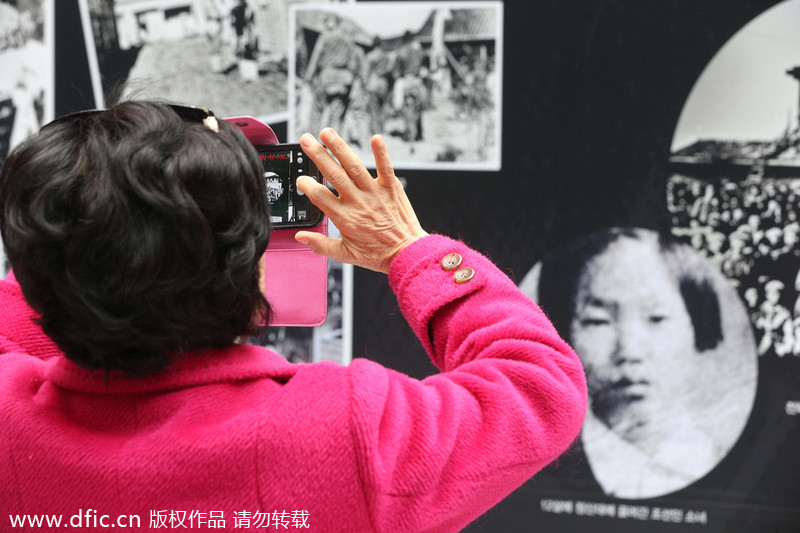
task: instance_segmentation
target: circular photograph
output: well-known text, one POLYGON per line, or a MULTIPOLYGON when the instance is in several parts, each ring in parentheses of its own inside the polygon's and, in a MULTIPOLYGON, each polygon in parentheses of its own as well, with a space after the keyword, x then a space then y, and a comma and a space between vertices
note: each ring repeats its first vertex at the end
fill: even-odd
POLYGON ((665 235, 639 228, 613 228, 591 233, 558 249, 533 267, 519 287, 542 307, 562 336, 573 346, 583 362, 587 377, 590 405, 579 443, 592 475, 606 495, 634 500, 661 496, 683 489, 709 473, 728 453, 741 434, 752 410, 757 384, 757 351, 748 315, 735 289, 713 264, 689 246, 665 235))

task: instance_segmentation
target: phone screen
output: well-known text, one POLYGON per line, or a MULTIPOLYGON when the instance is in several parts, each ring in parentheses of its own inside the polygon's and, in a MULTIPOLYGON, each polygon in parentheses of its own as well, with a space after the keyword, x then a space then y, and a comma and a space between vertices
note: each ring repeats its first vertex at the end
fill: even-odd
POLYGON ((318 182, 322 183, 322 179, 318 170, 311 160, 304 154, 299 144, 278 144, 272 145, 255 146, 264 170, 264 180, 270 207, 270 221, 273 227, 277 228, 288 227, 312 227, 317 225, 323 220, 323 213, 303 194, 296 187, 295 182, 298 177, 303 175, 315 178, 318 182))

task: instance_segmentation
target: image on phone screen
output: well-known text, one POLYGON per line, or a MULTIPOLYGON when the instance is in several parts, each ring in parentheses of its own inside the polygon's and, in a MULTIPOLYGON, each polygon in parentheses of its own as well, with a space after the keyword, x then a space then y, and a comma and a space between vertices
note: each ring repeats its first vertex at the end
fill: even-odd
POLYGON ((323 213, 301 192, 296 187, 295 182, 298 177, 303 175, 315 178, 318 182, 322 183, 321 175, 313 163, 303 152, 299 144, 278 144, 272 145, 256 146, 264 171, 264 180, 270 207, 270 222, 274 228, 291 228, 312 227, 318 225, 323 220, 323 213))

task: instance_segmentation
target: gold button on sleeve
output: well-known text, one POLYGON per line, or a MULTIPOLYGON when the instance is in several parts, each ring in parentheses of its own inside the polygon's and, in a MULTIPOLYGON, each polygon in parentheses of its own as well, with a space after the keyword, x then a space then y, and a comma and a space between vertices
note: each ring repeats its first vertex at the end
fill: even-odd
POLYGON ((441 265, 444 270, 449 271, 455 270, 457 268, 462 264, 463 258, 457 253, 450 253, 444 257, 441 261, 441 265))
POLYGON ((462 268, 455 272, 454 277, 455 282, 459 284, 466 283, 474 277, 475 273, 474 269, 467 267, 462 268))

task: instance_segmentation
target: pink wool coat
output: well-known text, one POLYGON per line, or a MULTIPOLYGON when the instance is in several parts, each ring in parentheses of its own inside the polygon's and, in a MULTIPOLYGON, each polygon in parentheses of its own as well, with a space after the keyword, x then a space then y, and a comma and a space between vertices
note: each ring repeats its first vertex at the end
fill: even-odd
POLYGON ((54 527, 31 527, 29 514, 99 530, 104 526, 140 525, 135 530, 166 529, 257 528, 266 531, 357 532, 447 532, 460 530, 562 453, 577 436, 586 410, 585 378, 579 360, 541 312, 492 262, 459 242, 433 235, 408 246, 393 262, 389 277, 403 313, 441 373, 419 381, 367 360, 356 359, 347 367, 328 362, 295 366, 267 349, 244 345, 183 356, 164 371, 141 380, 84 370, 66 359, 36 325, 13 277, 0 285, 0 531, 50 530, 54 527), (454 251, 476 275, 464 283, 455 283, 453 270, 444 269, 440 261, 454 251))

